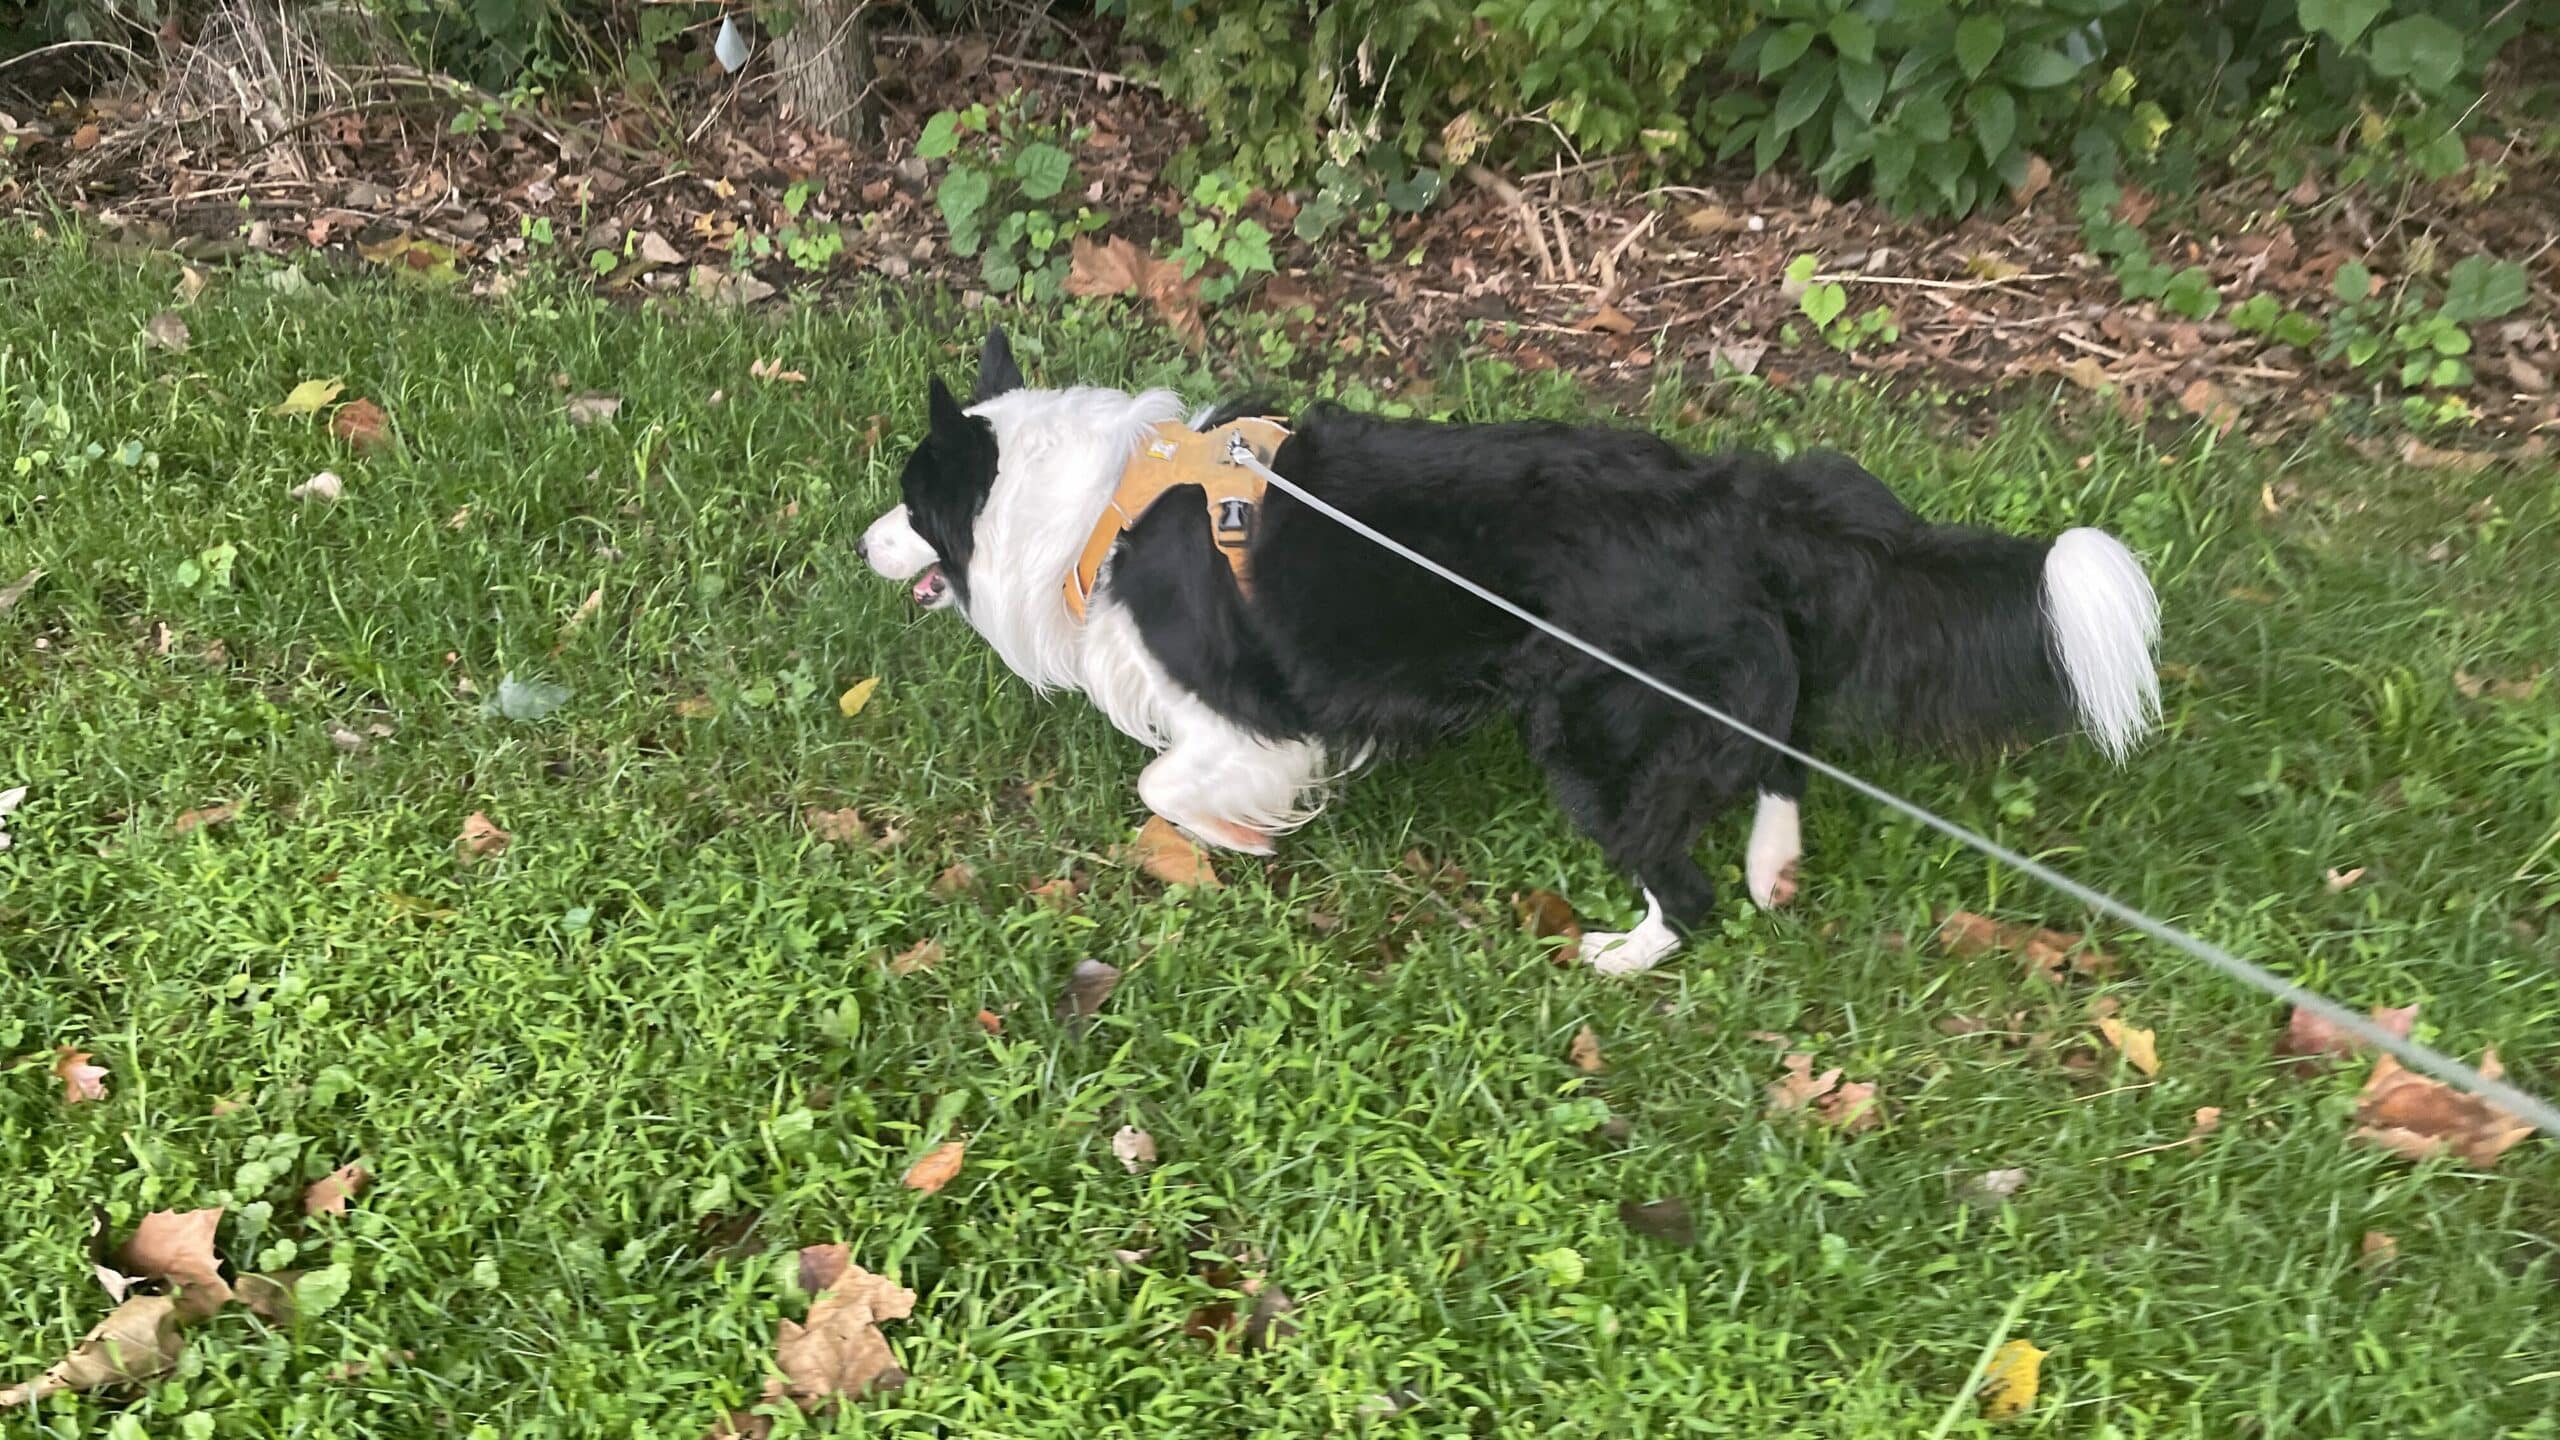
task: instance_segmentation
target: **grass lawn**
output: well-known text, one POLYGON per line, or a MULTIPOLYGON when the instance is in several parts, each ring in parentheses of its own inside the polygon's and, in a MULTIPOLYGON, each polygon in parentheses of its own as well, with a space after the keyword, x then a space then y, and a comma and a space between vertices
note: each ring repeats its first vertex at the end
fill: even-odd
MULTIPOLYGON (((279 1327, 234 1308, 195 1328, 173 1378, 0 1417, 6 1436, 698 1435, 763 1384, 803 1243, 837 1240, 921 1297, 891 1335, 911 1382, 816 1429, 1004 1437, 1684 1434, 1852 1439, 1989 1433, 1962 1387, 2005 1317, 2051 1356, 2019 1435, 2267 1437, 2560 1435, 2560 1149, 2532 1139, 2487 1174, 2349 1144, 2360 1062, 2305 1079, 2274 1053, 2282 1013, 2158 946, 2106 935, 2118 972, 2057 986, 2005 955, 1954 958, 1926 939, 1939 909, 2080 929, 2071 908, 1918 828, 1817 788, 1798 907, 1762 916, 1740 900, 1741 815, 1709 841, 1731 896, 1721 932, 1632 982, 1557 967, 1511 917, 1510 893, 1544 886, 1623 926, 1636 899, 1558 819, 1507 735, 1375 769, 1270 866, 1222 860, 1226 889, 1169 891, 1111 858, 1136 827, 1139 753, 1080 702, 1037 701, 950 617, 919 619, 852 554, 919 422, 925 368, 961 375, 980 322, 934 306, 761 316, 608 307, 536 286, 489 306, 319 274, 307 294, 226 272, 188 309, 183 352, 145 342, 178 276, 16 230, 1 239, 0 581, 48 572, 0 622, 0 787, 31 785, 0 870, 0 1385, 52 1364, 111 1304, 89 1271, 89 1218, 221 1205, 229 1266, 329 1272, 345 1294, 279 1327), (1879 1086, 1890 1118, 1860 1135, 1763 1114, 1785 1049, 1879 1086), (1286 1288, 1297 1330, 1251 1354, 1185 1332, 1233 1290, 1189 1246, 1286 1288), (318 418, 270 413, 300 381, 334 376, 387 411, 393 444, 357 456, 318 418), (1070 968, 1094 956, 1127 974, 1081 1039, 1054 1017, 1070 968), (304 1216, 302 1186, 353 1159, 378 1178, 342 1218, 304 1216), (2134 1073, 2092 1028, 2105 1004, 2158 1037, 2157 1079, 2134 1073), (1631 1229, 1620 1204, 1676 1197, 1692 1208, 1694 1245, 1631 1229), (66 1106, 55 1047, 95 1052, 110 1098, 66 1106), (901 1187, 913 1160, 960 1137, 966 1169, 935 1196, 901 1187), (540 720, 491 713, 508 675, 570 693, 540 720), (847 806, 881 843, 829 843, 805 816, 847 806), (1150 1132, 1162 1162, 1132 1175, 1110 1149, 1124 1124, 1150 1132), (456 859, 475 811, 513 835, 502 855, 456 859), (2025 1169, 2006 1205, 1967 1204, 1964 1180, 2025 1169), (566 397, 615 394, 618 414, 573 426, 566 397), (337 504, 288 494, 324 467, 345 477, 337 504), (882 960, 930 938, 944 958, 901 975, 882 960), (1079 874, 1088 888, 1063 907, 1025 892, 1079 874), (878 693, 849 719, 838 694, 875 675, 878 693), (1606 1069, 1567 1059, 1587 1024, 1606 1069)), ((1869 396, 1665 387, 1650 419, 1688 441, 1847 447, 1928 513, 2042 530, 2105 523, 2151 558, 2167 611, 2168 733, 2125 772, 2061 743, 1974 765, 1879 753, 1846 756, 1892 786, 2359 1006, 2423 1003, 2418 1035, 2467 1056, 2493 1043, 2528 1089, 2560 1085, 2560 698, 2537 670, 2560 656, 2560 489, 2552 472, 2405 470, 2326 442, 2279 454, 2012 411, 1991 422, 1869 396)), ((1026 319, 1034 376, 1211 387, 1169 341, 1098 310, 1026 319)), ((1590 412, 1571 388, 1478 365, 1439 375, 1429 403, 1472 415, 1590 412)))

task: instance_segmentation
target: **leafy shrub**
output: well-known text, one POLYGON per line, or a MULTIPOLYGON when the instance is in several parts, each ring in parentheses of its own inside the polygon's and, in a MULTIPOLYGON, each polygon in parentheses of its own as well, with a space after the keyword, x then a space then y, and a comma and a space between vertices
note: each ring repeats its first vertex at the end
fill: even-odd
POLYGON ((1079 205, 1072 216, 1059 214, 1050 204, 1068 190, 1076 175, 1069 146, 1082 138, 1033 121, 1015 96, 992 108, 982 104, 934 114, 925 126, 915 149, 918 158, 948 162, 935 196, 956 254, 980 257, 982 275, 990 291, 1008 295, 1027 286, 1039 298, 1053 298, 1062 291, 1071 239, 1103 227, 1109 217, 1079 205))
POLYGON ((1550 148, 1556 141, 1593 154, 1695 155, 1699 148, 1693 121, 1719 52, 1733 39, 1749 9, 1745 0, 1096 0, 1097 11, 1121 16, 1126 34, 1161 51, 1156 77, 1174 99, 1202 116, 1222 152, 1251 174, 1303 180, 1323 162, 1351 163, 1327 148, 1327 136, 1348 131, 1354 157, 1383 142, 1408 162, 1454 123, 1479 138, 1550 148))

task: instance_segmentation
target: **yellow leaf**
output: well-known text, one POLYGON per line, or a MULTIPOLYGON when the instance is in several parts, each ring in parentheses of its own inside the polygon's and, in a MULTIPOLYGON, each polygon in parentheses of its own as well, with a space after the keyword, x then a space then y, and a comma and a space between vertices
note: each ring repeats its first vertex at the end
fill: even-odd
POLYGON ((2032 1405, 2038 1395, 2041 1362, 2048 1354, 2024 1339, 2014 1339, 2006 1342, 1997 1349, 1986 1372, 1981 1391, 1984 1419, 1996 1421, 2013 1418, 2022 1414, 2032 1405))
POLYGON ((2147 1077, 2155 1077, 2159 1072, 2160 1066, 2156 1052, 2154 1030, 2131 1027, 2111 1016, 2099 1020, 2099 1027, 2110 1045, 2118 1050, 2135 1069, 2147 1077))
POLYGON ((339 379, 314 379, 304 381, 294 387, 285 400, 274 408, 273 414, 286 416, 302 416, 315 414, 339 395, 345 386, 339 379))
POLYGON ((856 716, 866 707, 881 683, 879 677, 870 677, 859 681, 845 691, 839 698, 839 709, 842 715, 849 718, 856 716))

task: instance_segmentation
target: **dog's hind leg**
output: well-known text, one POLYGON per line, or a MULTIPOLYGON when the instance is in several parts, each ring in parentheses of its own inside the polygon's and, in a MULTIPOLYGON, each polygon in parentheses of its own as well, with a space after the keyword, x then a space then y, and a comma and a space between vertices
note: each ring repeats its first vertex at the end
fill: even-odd
POLYGON ((1170 746, 1142 771, 1137 789, 1148 807, 1200 841, 1217 847, 1257 854, 1272 854, 1275 836, 1303 823, 1313 813, 1309 798, 1326 776, 1325 752, 1319 746, 1296 740, 1267 741, 1229 724, 1194 703, 1175 707, 1170 746))
MULTIPOLYGON (((1716 887, 1691 855, 1705 825, 1768 775, 1767 762, 1756 742, 1606 668, 1576 664, 1522 709, 1522 731, 1550 779, 1562 807, 1644 891, 1646 919, 1630 931, 1584 935, 1580 956, 1606 974, 1650 969, 1676 949, 1682 935, 1703 925, 1715 906, 1716 887)), ((1792 723, 1797 683, 1792 661, 1777 627, 1745 622, 1715 640, 1665 661, 1662 656, 1636 658, 1663 679, 1769 733, 1784 736, 1792 723)))

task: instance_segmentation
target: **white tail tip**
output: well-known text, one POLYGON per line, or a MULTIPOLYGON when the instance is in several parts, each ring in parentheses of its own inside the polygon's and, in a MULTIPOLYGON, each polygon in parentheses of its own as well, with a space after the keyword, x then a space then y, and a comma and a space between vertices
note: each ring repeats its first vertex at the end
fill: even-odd
POLYGON ((2160 632, 2156 596, 2138 560, 2119 540, 2097 529, 2080 528, 2065 532, 2052 545, 2044 564, 2044 608, 2048 630, 2081 723, 2112 760, 2123 762, 2160 716, 2158 679, 2152 653, 2160 632))

